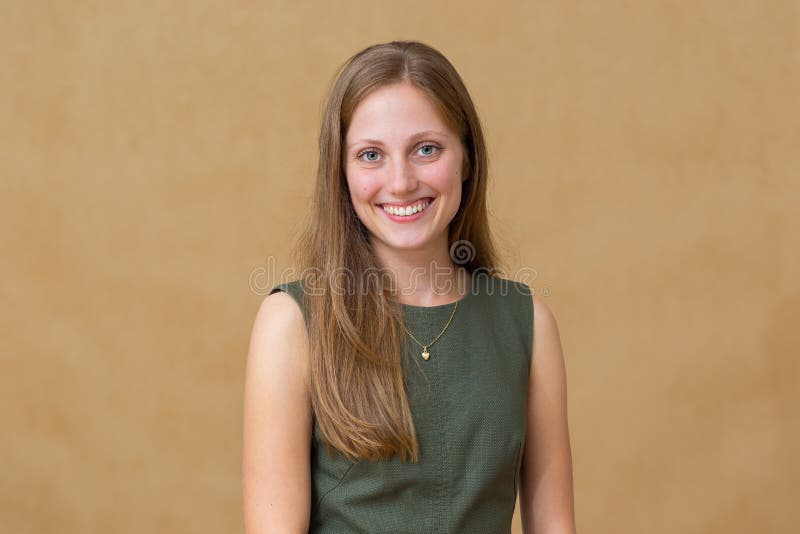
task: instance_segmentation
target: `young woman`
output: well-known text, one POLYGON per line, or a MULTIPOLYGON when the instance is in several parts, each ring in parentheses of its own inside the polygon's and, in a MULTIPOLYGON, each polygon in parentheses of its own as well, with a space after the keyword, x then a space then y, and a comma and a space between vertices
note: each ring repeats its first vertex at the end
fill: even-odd
POLYGON ((416 41, 397 41, 368 47, 349 59, 338 72, 328 98, 319 139, 319 167, 308 224, 292 256, 302 276, 272 288, 256 315, 249 349, 244 400, 243 486, 246 532, 509 533, 518 489, 524 530, 531 534, 575 533, 571 457, 567 419, 565 366, 555 317, 526 284, 501 277, 486 215, 487 156, 480 122, 464 83, 450 62, 437 50, 416 41))

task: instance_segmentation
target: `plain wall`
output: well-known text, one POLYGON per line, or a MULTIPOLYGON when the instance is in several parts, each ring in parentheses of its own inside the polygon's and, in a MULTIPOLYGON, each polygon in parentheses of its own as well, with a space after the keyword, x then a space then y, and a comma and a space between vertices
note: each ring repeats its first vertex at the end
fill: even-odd
POLYGON ((2 301, 0 532, 241 533, 241 405, 248 338, 259 302, 288 262, 288 252, 308 204, 316 163, 316 142, 324 92, 337 66, 365 46, 394 39, 418 39, 444 51, 462 74, 484 123, 491 159, 490 205, 494 231, 512 269, 538 273, 530 283, 557 316, 567 365, 578 531, 593 534, 795 532, 797 520, 800 283, 798 152, 800 144, 800 4, 795 1, 670 1, 410 2, 94 1, 50 2, 17 0, 0 2, 0 181, 2 301))

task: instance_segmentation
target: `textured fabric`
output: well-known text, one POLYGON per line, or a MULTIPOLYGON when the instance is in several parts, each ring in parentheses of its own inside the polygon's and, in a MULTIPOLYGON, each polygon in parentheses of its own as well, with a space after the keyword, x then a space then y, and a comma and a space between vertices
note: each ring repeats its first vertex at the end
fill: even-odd
MULTIPOLYGON (((530 288, 522 283, 478 272, 472 276, 472 290, 462 298, 448 331, 429 349, 430 360, 421 358, 421 349, 408 335, 402 354, 410 406, 420 446, 420 462, 403 464, 395 455, 390 460, 351 462, 335 452, 330 458, 320 440, 318 424, 314 422, 311 462, 312 484, 311 533, 509 533, 517 494, 519 472, 525 439, 528 385, 532 348, 533 305, 530 288)), ((402 305, 408 329, 422 342, 430 341, 442 330, 452 310, 452 304, 429 307, 402 305)), ((282 290, 291 294, 302 308, 302 287, 299 280, 274 286, 269 293, 282 290)))

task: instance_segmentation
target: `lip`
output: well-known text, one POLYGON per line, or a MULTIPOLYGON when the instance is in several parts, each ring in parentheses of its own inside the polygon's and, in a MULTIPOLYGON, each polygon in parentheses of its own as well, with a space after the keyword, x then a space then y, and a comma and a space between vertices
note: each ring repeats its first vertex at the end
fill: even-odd
POLYGON ((423 197, 423 198, 415 200, 409 203, 403 204, 382 204, 378 205, 378 209, 387 217, 394 222, 403 223, 411 223, 423 217, 427 213, 438 197, 423 197), (389 205, 401 207, 415 204, 428 198, 428 206, 423 211, 407 216, 400 216, 394 215, 386 211, 382 206, 385 205, 389 205))

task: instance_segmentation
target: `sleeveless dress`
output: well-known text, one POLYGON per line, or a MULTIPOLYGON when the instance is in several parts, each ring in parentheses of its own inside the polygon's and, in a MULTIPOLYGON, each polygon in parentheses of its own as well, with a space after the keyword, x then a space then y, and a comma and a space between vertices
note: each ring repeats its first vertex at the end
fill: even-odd
MULTIPOLYGON (((510 534, 526 432, 527 401, 533 336, 533 311, 532 290, 523 283, 477 272, 472 275, 471 290, 462 297, 449 328, 429 350, 429 360, 421 358, 422 349, 408 336, 403 350, 403 367, 410 407, 420 447, 420 462, 401 462, 396 454, 388 460, 350 462, 336 451, 329 457, 321 441, 318 424, 314 420, 311 459, 312 498, 309 533, 449 533, 510 534)), ((423 344, 433 339, 443 330, 454 304, 425 307, 402 304, 407 329, 423 344)), ((269 292, 288 291, 303 308, 301 280, 275 285, 269 292)))

